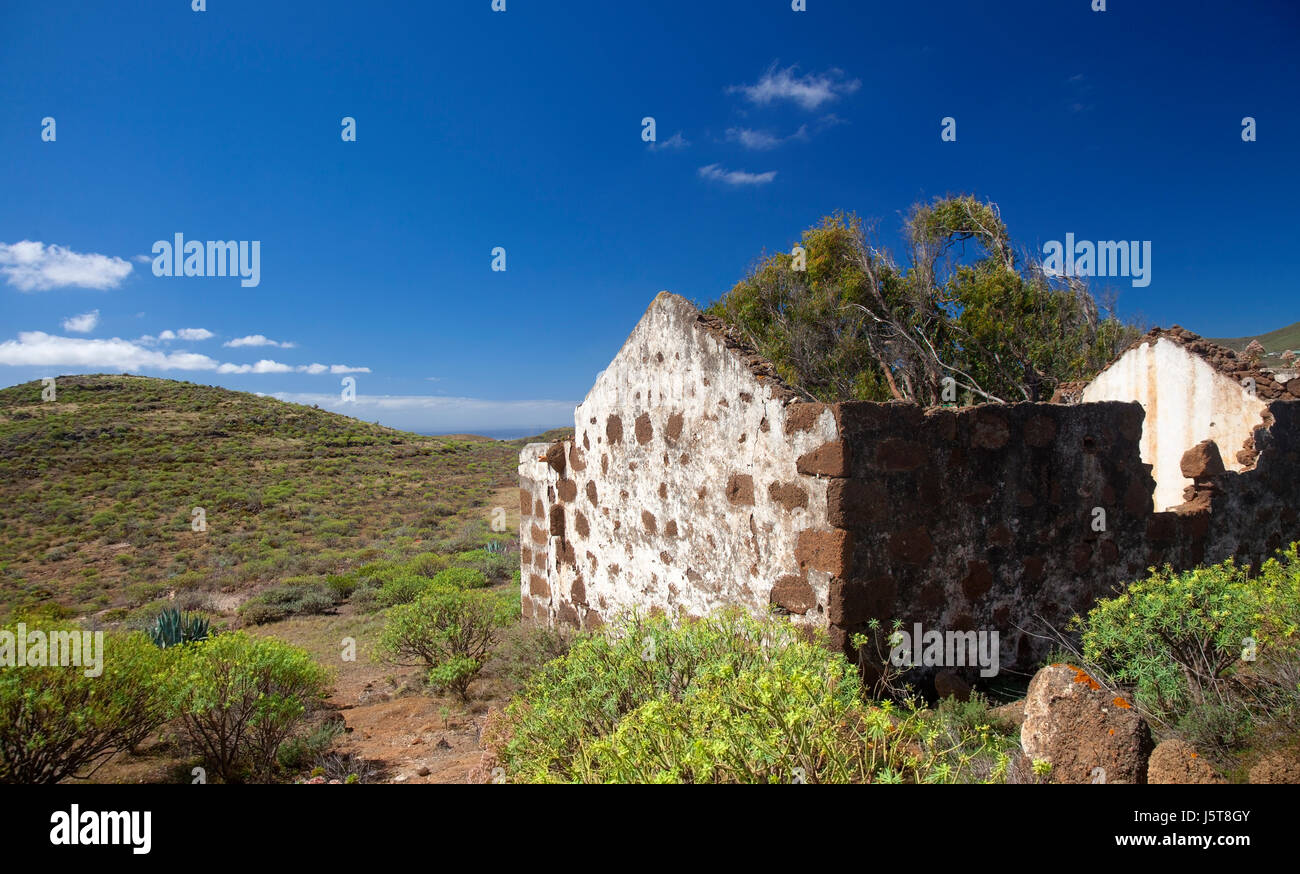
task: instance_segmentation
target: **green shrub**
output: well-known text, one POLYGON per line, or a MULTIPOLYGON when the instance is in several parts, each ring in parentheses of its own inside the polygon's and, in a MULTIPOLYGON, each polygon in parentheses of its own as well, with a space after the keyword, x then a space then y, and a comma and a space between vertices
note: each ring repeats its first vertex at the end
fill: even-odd
POLYGON ((519 560, 517 555, 495 552, 480 548, 459 553, 450 561, 454 567, 469 568, 478 571, 489 581, 498 582, 509 578, 511 570, 518 567, 519 560))
POLYGON ((1248 745, 1257 728, 1268 725, 1292 735, 1300 723, 1300 557, 1294 544, 1263 563, 1257 576, 1230 561, 1181 573, 1152 569, 1148 579, 1133 583, 1121 595, 1101 601, 1083 618, 1076 617, 1074 627, 1081 629, 1084 663, 1118 685, 1133 685, 1137 707, 1152 722, 1199 747, 1222 765, 1248 745))
POLYGON ((1300 559, 1296 543, 1264 563, 1257 578, 1231 560, 1181 573, 1152 569, 1148 579, 1131 584, 1123 594, 1099 602, 1084 619, 1076 619, 1075 625, 1082 628, 1083 656, 1119 683, 1135 685, 1140 702, 1162 717, 1184 711, 1189 705, 1222 699, 1250 658, 1300 653, 1300 559))
POLYGON ((269 588, 251 598, 239 607, 238 613, 246 623, 257 624, 278 621, 291 615, 313 615, 329 612, 342 600, 335 590, 324 584, 314 583, 309 585, 280 585, 269 588))
POLYGON ((414 557, 407 562, 406 569, 417 575, 431 578, 440 571, 445 569, 448 563, 446 558, 434 553, 426 553, 414 557))
POLYGON ((351 596, 360 584, 357 576, 354 572, 346 574, 329 574, 326 578, 326 586, 335 598, 341 601, 351 596))
POLYGON ((573 634, 563 627, 554 627, 529 623, 518 623, 505 630, 484 673, 497 677, 513 690, 523 686, 544 664, 567 653, 572 643, 573 634))
POLYGON ((239 606, 238 615, 249 625, 260 625, 279 621, 289 616, 283 607, 267 604, 254 600, 250 600, 239 606))
MULTIPOLYGON (((84 667, 0 667, 0 783, 54 783, 69 777, 87 778, 114 754, 131 749, 166 721, 173 687, 168 655, 153 645, 143 633, 104 634, 103 675, 86 677, 84 667)), ((41 624, 42 631, 81 631, 75 626, 41 624)), ((15 634, 15 625, 7 625, 4 629, 15 634)))
POLYGON ((463 699, 467 698, 469 685, 482 667, 502 628, 506 627, 519 616, 518 598, 504 596, 498 593, 474 589, 463 590, 446 584, 432 584, 431 588, 412 603, 395 607, 389 616, 379 642, 380 656, 394 664, 426 667, 431 687, 453 691, 463 699))
POLYGON ((414 601, 429 589, 432 584, 430 579, 410 574, 403 574, 387 579, 377 592, 377 602, 383 607, 390 607, 410 603, 414 601))
POLYGON ((188 738, 218 776, 225 780, 239 779, 248 771, 258 778, 270 778, 281 743, 290 737, 308 710, 327 693, 329 674, 304 651, 273 638, 253 637, 239 632, 221 634, 180 650, 177 673, 181 685, 175 703, 188 738))
POLYGON ((957 720, 942 722, 911 704, 906 710, 864 702, 857 668, 779 617, 756 619, 735 610, 674 626, 665 618, 622 617, 598 635, 576 639, 568 654, 543 666, 484 738, 512 781, 527 782, 870 782, 998 780, 1004 776, 1012 740, 981 725, 973 729, 957 720))
POLYGON ((344 733, 344 723, 340 720, 325 722, 306 734, 299 737, 290 737, 277 750, 277 762, 281 768, 287 771, 295 771, 314 763, 322 757, 338 737, 344 733))
POLYGON ((481 571, 464 567, 452 567, 437 574, 433 579, 434 585, 443 585, 461 589, 481 588, 487 586, 487 578, 481 571))
POLYGON ((370 613, 380 610, 383 606, 379 600, 379 589, 368 587, 357 589, 351 597, 351 602, 359 612, 370 613))
POLYGON ((169 587, 165 581, 151 581, 142 583, 137 583, 130 585, 126 588, 126 595, 129 607, 139 607, 159 598, 169 587))

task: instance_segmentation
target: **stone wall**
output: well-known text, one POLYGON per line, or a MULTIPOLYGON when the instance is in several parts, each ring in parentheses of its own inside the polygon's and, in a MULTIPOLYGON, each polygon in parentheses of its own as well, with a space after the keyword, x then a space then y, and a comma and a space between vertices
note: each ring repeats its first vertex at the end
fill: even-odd
POLYGON ((632 608, 702 616, 728 604, 763 610, 776 598, 800 621, 824 627, 830 577, 816 570, 801 572, 798 552, 803 529, 826 527, 828 481, 801 470, 801 456, 835 438, 835 423, 830 411, 797 405, 798 397, 721 326, 680 298, 666 294, 659 297, 575 413, 575 439, 547 447, 533 444, 521 456, 521 543, 524 547, 521 593, 526 615, 590 626, 615 613, 632 608))
POLYGON ((1112 400, 1140 402, 1148 414, 1148 425, 1141 438, 1142 461, 1152 465, 1157 486, 1154 497, 1155 509, 1166 510, 1182 503, 1183 490, 1192 483, 1179 472, 1183 452, 1205 439, 1215 440, 1228 470, 1240 471, 1249 468, 1253 462, 1250 439, 1254 429, 1260 424, 1265 405, 1259 382, 1267 378, 1240 367, 1257 383, 1251 391, 1243 387, 1240 378, 1214 366, 1206 358, 1184 345, 1176 335, 1150 337, 1121 356, 1081 392, 1084 403, 1112 400))
POLYGON ((1070 617, 1157 565, 1185 569, 1230 558, 1256 566, 1274 550, 1300 538, 1300 402, 1276 401, 1266 407, 1261 425, 1253 435, 1260 455, 1253 469, 1237 472, 1197 461, 1203 453, 1191 450, 1180 460, 1190 479, 1185 502, 1169 512, 1152 511, 1153 480, 1138 451, 1145 411, 1134 403, 988 405, 958 410, 930 410, 887 404, 843 404, 833 407, 849 464, 831 488, 828 518, 845 532, 851 557, 832 584, 828 628, 834 643, 842 645, 872 618, 939 630, 998 630, 1003 668, 1027 669, 1052 649, 1049 626, 1063 630, 1070 617))
POLYGON ((849 465, 831 487, 830 517, 851 543, 850 559, 836 576, 828 620, 833 641, 840 644, 872 618, 922 624, 927 630, 999 631, 1002 665, 1030 665, 1051 646, 1032 635, 1048 631, 1043 621, 1060 628, 1075 613, 1142 571, 1146 559, 1145 534, 1153 482, 1138 454, 1144 411, 1136 404, 1111 403, 1082 405, 1024 404, 924 411, 916 406, 852 403, 834 407, 849 465))
POLYGON ((1139 403, 1021 404, 926 410, 907 404, 849 403, 823 405, 798 396, 728 330, 676 296, 661 294, 575 413, 575 440, 527 446, 520 459, 521 596, 526 617, 591 628, 628 609, 699 616, 731 604, 759 612, 773 606, 797 623, 827 630, 834 646, 843 647, 873 619, 940 631, 998 631, 1001 669, 1029 671, 1054 644, 1044 634, 1156 564, 1185 568, 1233 556, 1258 564, 1270 551, 1300 537, 1300 401, 1276 401, 1261 407, 1259 428, 1249 435, 1258 457, 1251 469, 1226 470, 1213 443, 1179 454, 1179 477, 1189 483, 1173 511, 1154 512, 1155 480, 1143 459, 1144 411, 1139 403))

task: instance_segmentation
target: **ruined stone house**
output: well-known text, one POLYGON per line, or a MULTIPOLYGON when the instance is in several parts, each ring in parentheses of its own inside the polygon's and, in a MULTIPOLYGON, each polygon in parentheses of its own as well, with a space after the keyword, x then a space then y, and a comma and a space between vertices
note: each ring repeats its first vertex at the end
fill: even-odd
POLYGON ((1206 341, 1192 333, 1176 327, 1168 331, 1154 330, 1132 346, 1082 390, 1080 399, 1083 403, 1106 401, 1137 401, 1147 412, 1140 444, 1142 462, 1152 465, 1156 486, 1154 497, 1156 510, 1171 510, 1185 502, 1185 492, 1194 483, 1179 470, 1184 451, 1205 440, 1213 440, 1220 451, 1225 469, 1238 472, 1252 468, 1258 455, 1254 442, 1254 430, 1266 422, 1269 401, 1300 394, 1300 383, 1281 384, 1230 349, 1206 341), (1297 390, 1289 393, 1287 384, 1297 390))
POLYGON ((785 612, 794 623, 825 630, 841 649, 874 618, 941 631, 999 631, 1002 669, 1027 670, 1053 646, 1045 634, 1154 565, 1190 566, 1234 556, 1253 563, 1300 536, 1297 512, 1300 430, 1299 385, 1258 382, 1251 395, 1221 351, 1180 330, 1148 335, 1081 391, 1080 404, 1034 403, 927 409, 900 403, 815 403, 779 379, 772 366, 723 324, 666 291, 657 297, 575 412, 574 439, 525 447, 520 459, 521 601, 526 618, 593 629, 625 609, 700 616, 726 605, 785 612))

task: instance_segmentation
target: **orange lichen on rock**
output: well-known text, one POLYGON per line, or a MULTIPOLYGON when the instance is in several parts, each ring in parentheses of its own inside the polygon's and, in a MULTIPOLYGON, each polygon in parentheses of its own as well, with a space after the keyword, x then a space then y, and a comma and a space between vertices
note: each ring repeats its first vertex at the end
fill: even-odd
POLYGON ((1073 666, 1069 666, 1075 669, 1076 673, 1074 680, 1075 683, 1084 684, 1088 685, 1090 689, 1097 690, 1101 688, 1099 684, 1083 670, 1073 666))

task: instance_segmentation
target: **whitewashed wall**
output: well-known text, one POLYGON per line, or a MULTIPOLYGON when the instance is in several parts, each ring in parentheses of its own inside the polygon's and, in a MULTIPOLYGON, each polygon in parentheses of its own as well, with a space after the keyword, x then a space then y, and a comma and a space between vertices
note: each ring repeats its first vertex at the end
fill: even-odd
POLYGON ((1260 424, 1267 405, 1236 382, 1172 339, 1162 338, 1153 343, 1145 343, 1128 351, 1083 390, 1082 402, 1117 401, 1138 401, 1146 413, 1140 445, 1143 462, 1153 465, 1155 511, 1164 511, 1183 503, 1183 491, 1192 481, 1181 474, 1180 463, 1184 452, 1203 440, 1212 439, 1218 445, 1225 467, 1238 472, 1244 468, 1235 456, 1260 424))

